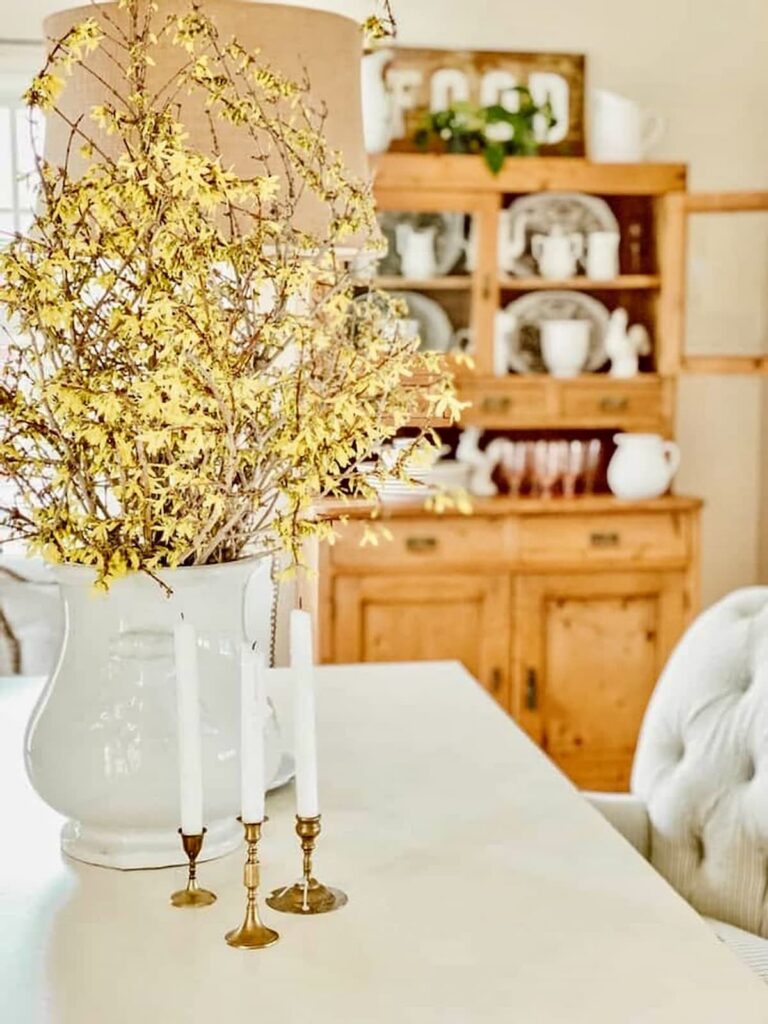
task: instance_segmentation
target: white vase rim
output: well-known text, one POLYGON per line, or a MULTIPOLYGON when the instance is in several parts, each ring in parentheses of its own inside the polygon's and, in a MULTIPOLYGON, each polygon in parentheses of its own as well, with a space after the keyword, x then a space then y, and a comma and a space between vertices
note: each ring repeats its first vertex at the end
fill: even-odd
MULTIPOLYGON (((153 574, 159 579, 165 582, 188 583, 199 580, 203 576, 230 574, 234 575, 246 569, 253 570, 268 554, 267 552, 227 562, 156 569, 153 574)), ((86 584, 91 585, 95 582, 97 575, 96 569, 90 566, 68 563, 49 563, 52 574, 58 582, 66 584, 86 584)), ((157 585, 156 580, 147 573, 137 570, 133 570, 118 579, 114 583, 120 583, 125 580, 141 580, 149 584, 157 585)))

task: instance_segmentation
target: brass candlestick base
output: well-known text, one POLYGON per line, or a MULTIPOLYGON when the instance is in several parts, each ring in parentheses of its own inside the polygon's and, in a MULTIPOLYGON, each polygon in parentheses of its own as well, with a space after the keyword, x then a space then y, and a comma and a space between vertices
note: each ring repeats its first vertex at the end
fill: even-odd
POLYGON ((247 857, 244 869, 244 884, 247 890, 247 901, 244 921, 238 929, 228 932, 225 936, 226 941, 230 946, 238 948, 255 949, 267 947, 278 941, 279 933, 264 925, 260 920, 257 903, 257 894, 259 883, 259 865, 257 849, 261 833, 262 822, 243 823, 247 848, 247 857))
POLYGON ((312 858, 317 839, 321 830, 321 816, 306 818, 296 816, 296 832, 300 839, 303 853, 303 879, 292 886, 274 890, 266 900, 267 904, 273 909, 281 912, 307 915, 325 913, 338 909, 347 903, 348 897, 343 891, 319 883, 312 875, 312 858))
POLYGON ((202 834, 184 834, 181 829, 177 830, 181 836, 183 848, 189 860, 187 885, 185 889, 174 892, 171 897, 171 904, 176 907, 197 907, 208 906, 215 902, 217 897, 213 892, 199 887, 197 883, 196 872, 196 862, 203 844, 204 836, 207 831, 204 827, 202 834))

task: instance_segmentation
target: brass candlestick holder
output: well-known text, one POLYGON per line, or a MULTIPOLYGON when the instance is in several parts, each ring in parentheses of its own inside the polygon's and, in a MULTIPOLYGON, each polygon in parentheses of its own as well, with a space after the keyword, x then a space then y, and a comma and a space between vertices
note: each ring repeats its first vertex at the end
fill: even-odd
POLYGON ((201 834, 186 834, 179 828, 183 848, 188 860, 188 881, 185 889, 174 892, 171 897, 171 904, 176 907, 197 907, 208 906, 215 902, 217 897, 212 891, 200 888, 197 883, 196 870, 198 857, 202 847, 206 831, 205 827, 201 834))
POLYGON ((225 934, 226 941, 231 947, 250 949, 264 948, 278 941, 279 935, 276 931, 264 925, 260 920, 257 903, 257 896, 260 874, 257 848, 261 835, 262 822, 243 823, 247 848, 247 857, 244 869, 244 882, 247 892, 247 899, 245 917, 242 926, 225 934))
POLYGON ((300 839, 303 853, 303 879, 291 886, 274 890, 266 900, 267 904, 273 909, 281 912, 306 915, 325 913, 338 909, 347 903, 348 897, 344 892, 338 889, 326 886, 315 879, 312 874, 312 859, 317 839, 321 831, 321 816, 308 818, 296 816, 296 832, 300 839))

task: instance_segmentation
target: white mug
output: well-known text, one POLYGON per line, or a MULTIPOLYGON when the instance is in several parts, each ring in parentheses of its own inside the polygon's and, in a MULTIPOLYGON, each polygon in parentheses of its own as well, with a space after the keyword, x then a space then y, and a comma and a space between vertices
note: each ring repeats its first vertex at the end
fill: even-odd
POLYGON ((666 127, 664 119, 643 110, 637 103, 615 93, 595 88, 590 94, 589 156, 591 160, 602 162, 639 162, 658 143, 666 127))
POLYGON ((589 320, 549 320, 541 322, 540 327, 541 349, 543 360, 551 375, 558 378, 576 377, 585 366, 589 352, 591 325, 589 320))
POLYGON ((587 234, 586 253, 583 263, 587 277, 596 280, 610 280, 619 275, 619 248, 620 236, 618 232, 610 231, 594 231, 587 234))

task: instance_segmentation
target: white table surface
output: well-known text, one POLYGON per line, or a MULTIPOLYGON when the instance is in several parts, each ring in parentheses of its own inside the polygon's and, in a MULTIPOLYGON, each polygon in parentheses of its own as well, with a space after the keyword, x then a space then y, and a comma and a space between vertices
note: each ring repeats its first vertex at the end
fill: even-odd
MULTIPOLYGON (((264 912, 283 935, 279 945, 257 952, 231 950, 223 941, 224 932, 240 923, 243 907, 240 854, 201 866, 201 880, 220 894, 214 907, 193 911, 172 909, 167 896, 184 881, 181 869, 124 873, 62 861, 58 848, 58 820, 33 794, 22 774, 19 737, 37 684, 0 682, 0 1019, 6 1024, 226 1024, 249 1020, 279 1024, 480 1024, 503 1021, 518 1024, 763 1024, 768 1021, 768 989, 726 949, 703 922, 579 796, 461 668, 445 663, 321 669, 319 711, 325 832, 317 858, 318 876, 349 891, 350 905, 333 915, 304 919, 264 912)), ((297 868, 291 788, 272 798, 262 854, 266 888, 292 880, 297 868)))

